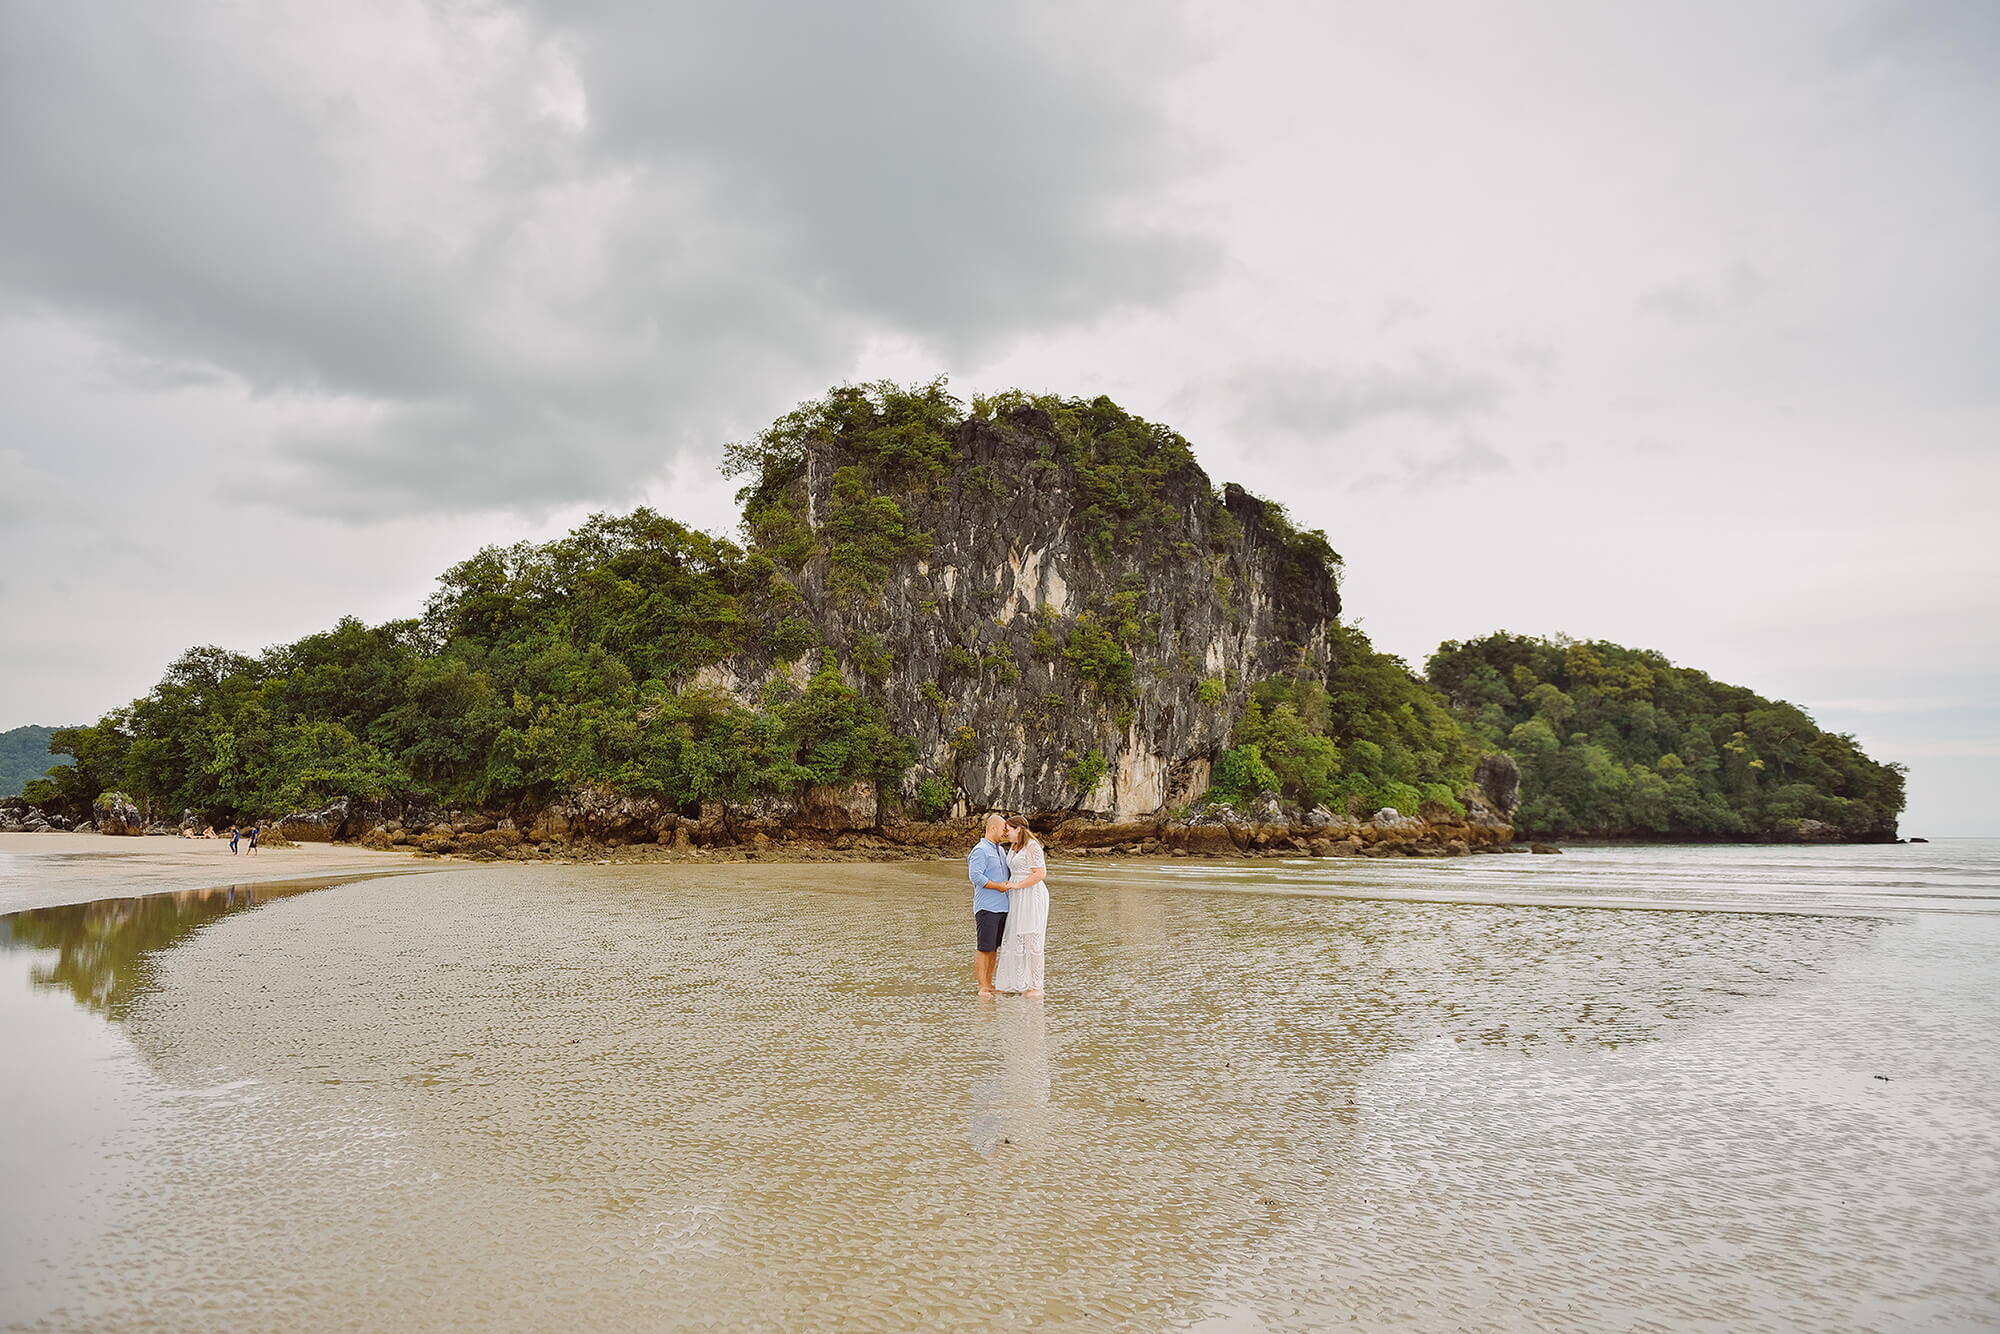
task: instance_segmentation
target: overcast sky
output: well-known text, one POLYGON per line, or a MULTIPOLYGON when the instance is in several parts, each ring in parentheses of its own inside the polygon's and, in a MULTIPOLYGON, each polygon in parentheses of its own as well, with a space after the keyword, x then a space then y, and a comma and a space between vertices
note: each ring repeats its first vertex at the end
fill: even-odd
POLYGON ((1347 614, 1418 667, 1440 640, 1507 630, 1623 641, 1796 703, 1912 771, 1907 834, 2000 833, 2000 809, 1985 800, 2000 742, 2000 5, 1833 0, 1732 4, 946 3, 190 3, 6 0, 0 22, 0 725, 83 721, 146 691, 181 647, 206 641, 252 651, 356 614, 373 621, 416 613, 438 571, 485 543, 552 535, 591 510, 647 503, 710 529, 734 524, 719 448, 834 383, 886 377, 1112 397, 1187 434, 1212 476, 1281 498, 1347 557, 1347 614))

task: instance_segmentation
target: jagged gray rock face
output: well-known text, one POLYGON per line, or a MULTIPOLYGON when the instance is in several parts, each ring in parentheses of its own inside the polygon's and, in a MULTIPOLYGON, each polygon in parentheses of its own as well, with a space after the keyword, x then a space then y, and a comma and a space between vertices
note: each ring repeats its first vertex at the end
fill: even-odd
MULTIPOLYGON (((791 575, 803 596, 800 612, 839 655, 846 681, 883 701, 895 727, 920 745, 911 785, 935 777, 952 786, 961 810, 1085 811, 1122 819, 1192 802, 1208 788, 1211 768, 1257 681, 1293 666, 1325 668, 1329 631, 1341 607, 1332 574, 1318 560, 1301 560, 1261 501, 1231 484, 1217 498, 1205 473, 1191 462, 1174 467, 1157 485, 1172 515, 1107 555, 1091 549, 1090 505, 1045 413, 1031 408, 963 423, 957 444, 962 464, 941 485, 896 497, 911 525, 931 535, 931 555, 901 559, 875 597, 841 598, 830 587, 827 525, 834 512, 834 473, 843 461, 831 443, 811 450, 791 501, 821 539, 816 553, 791 575), (1130 693, 1102 687, 1076 655, 1048 649, 1074 636, 1080 623, 1137 622, 1130 693), (892 668, 871 678, 857 667, 853 649, 870 634, 895 655, 892 668), (1080 791, 1072 776, 1093 751, 1105 760, 1102 777, 1080 791)), ((820 660, 815 649, 791 664, 741 656, 701 674, 747 702, 778 672, 802 683, 820 660)))
POLYGON ((1511 818, 1518 805, 1521 776, 1517 761, 1503 751, 1483 755, 1474 772, 1473 781, 1501 816, 1511 818))

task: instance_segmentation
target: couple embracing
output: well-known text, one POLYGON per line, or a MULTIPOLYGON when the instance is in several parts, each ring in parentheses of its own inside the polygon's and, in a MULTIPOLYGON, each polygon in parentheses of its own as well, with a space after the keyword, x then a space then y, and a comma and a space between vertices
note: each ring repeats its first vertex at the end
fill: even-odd
POLYGON ((1043 994, 1045 941, 1049 904, 1044 853, 1025 817, 994 814, 987 816, 984 835, 968 857, 968 876, 973 888, 976 946, 975 971, 982 997, 1004 991, 1039 997, 1043 994))

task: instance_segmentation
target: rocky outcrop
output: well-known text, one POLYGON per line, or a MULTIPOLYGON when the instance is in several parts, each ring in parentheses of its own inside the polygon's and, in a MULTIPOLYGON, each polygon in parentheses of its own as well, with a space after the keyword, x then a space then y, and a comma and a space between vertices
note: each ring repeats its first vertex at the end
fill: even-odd
MULTIPOLYGON (((1812 819, 1779 822, 1776 832, 1776 841, 1795 843, 1815 843, 1824 844, 1848 842, 1848 835, 1839 825, 1812 819)), ((1871 841, 1893 841, 1888 839, 1871 841)))
POLYGON ((274 826, 278 833, 295 842, 332 842, 343 834, 349 818, 352 804, 347 798, 339 798, 326 806, 313 811, 295 811, 280 818, 274 826))
POLYGON ((1360 821, 1338 816, 1320 806, 1303 812, 1284 806, 1270 794, 1242 807, 1225 804, 1206 805, 1185 818, 1118 821, 1071 819, 1054 828, 1047 841, 1050 849, 1084 855, 1147 855, 1248 857, 1349 856, 1450 856, 1507 850, 1513 831, 1504 821, 1475 819, 1445 811, 1439 819, 1411 817, 1387 807, 1360 821))
POLYGON ((1073 820, 1056 827, 1047 842, 1051 850, 1082 855, 1149 855, 1227 857, 1450 856, 1505 849, 1513 837, 1510 827, 1456 822, 1436 823, 1386 810, 1359 822, 1335 818, 1313 819, 1328 814, 1322 810, 1301 818, 1266 820, 1256 810, 1219 806, 1186 820, 1108 822, 1073 820))
POLYGON ((1511 755, 1500 751, 1483 756, 1474 770, 1473 783, 1486 804, 1503 819, 1511 819, 1518 806, 1521 777, 1518 765, 1511 755))
POLYGON ((62 814, 45 812, 19 797, 0 798, 0 832, 63 832, 72 829, 72 822, 62 814))
POLYGON ((794 817, 794 823, 812 829, 833 832, 868 829, 877 825, 881 807, 879 796, 872 784, 858 783, 848 787, 814 786, 808 789, 794 817))
POLYGON ((144 834, 144 817, 136 804, 124 792, 110 791, 99 795, 92 804, 92 821, 96 832, 108 835, 137 836, 144 834))
MULTIPOLYGON (((447 827, 390 832, 382 826, 365 832, 358 841, 373 848, 484 860, 668 860, 691 858, 870 861, 961 857, 981 833, 977 820, 969 817, 952 821, 891 823, 876 829, 834 833, 803 826, 776 824, 723 826, 718 819, 680 820, 670 834, 629 839, 617 834, 602 840, 568 834, 546 838, 547 829, 523 830, 507 819, 482 832, 460 832, 447 827)), ((1431 824, 1417 819, 1311 827, 1282 823, 1199 824, 1161 820, 1109 821, 1075 818, 1050 831, 1044 839, 1052 855, 1070 857, 1138 856, 1172 858, 1439 857, 1511 850, 1511 831, 1503 827, 1431 824)))
MULTIPOLYGON (((1331 571, 1265 503, 1232 485, 1217 493, 1191 457, 1165 465, 1147 481, 1146 522, 1121 528, 1103 517, 1112 501, 1095 492, 1058 441, 1054 422, 1039 409, 1023 408, 962 424, 951 474, 893 496, 908 527, 927 536, 927 554, 907 553, 888 565, 879 593, 841 592, 832 570, 835 475, 847 461, 830 442, 809 450, 786 502, 811 528, 818 545, 790 575, 821 642, 837 651, 850 684, 881 698, 896 729, 919 743, 913 785, 929 777, 948 784, 964 811, 1004 808, 1048 814, 1079 810, 1122 821, 1198 800, 1209 785, 1211 757, 1225 744, 1255 682, 1288 669, 1324 667, 1340 602, 1331 571), (869 648, 892 659, 870 674, 869 648)), ((702 675, 748 704, 779 675, 797 680, 819 660, 816 648, 791 662, 745 655, 702 675)), ((875 822, 872 813, 819 806, 835 822, 875 822)))
POLYGON ((526 836, 537 842, 579 839, 614 845, 669 841, 681 823, 681 815, 651 798, 623 796, 604 788, 585 788, 541 810, 527 823, 526 836))
MULTIPOLYGON (((297 842, 354 841, 379 828, 397 831, 407 828, 426 829, 444 822, 448 828, 451 815, 443 811, 429 798, 418 794, 378 801, 367 801, 341 797, 318 809, 293 811, 270 823, 273 832, 297 842)), ((497 817, 476 813, 461 818, 484 822, 485 828, 492 828, 497 817)))

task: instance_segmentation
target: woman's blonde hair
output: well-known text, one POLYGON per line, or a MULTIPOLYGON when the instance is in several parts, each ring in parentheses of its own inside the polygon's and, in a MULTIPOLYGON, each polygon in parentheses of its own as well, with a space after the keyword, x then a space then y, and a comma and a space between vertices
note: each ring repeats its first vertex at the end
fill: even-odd
POLYGON ((1008 816, 1006 822, 1012 834, 1010 838, 1010 846, 1017 850, 1029 841, 1035 841, 1036 837, 1027 817, 1020 815, 1008 816))

